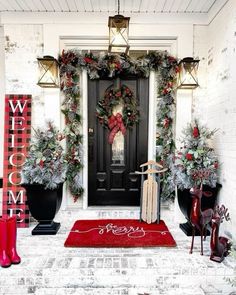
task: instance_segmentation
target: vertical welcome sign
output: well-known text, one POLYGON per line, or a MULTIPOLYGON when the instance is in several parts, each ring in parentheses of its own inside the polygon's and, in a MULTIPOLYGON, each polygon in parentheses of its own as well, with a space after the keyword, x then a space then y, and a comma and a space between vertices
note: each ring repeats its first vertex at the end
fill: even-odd
POLYGON ((29 144, 31 131, 31 95, 5 95, 5 118, 4 141, 4 155, 3 188, 2 213, 3 217, 7 217, 16 216, 17 218, 18 227, 29 227, 29 212, 26 197, 25 190, 20 186, 21 182, 21 176, 20 172, 26 156, 29 144))

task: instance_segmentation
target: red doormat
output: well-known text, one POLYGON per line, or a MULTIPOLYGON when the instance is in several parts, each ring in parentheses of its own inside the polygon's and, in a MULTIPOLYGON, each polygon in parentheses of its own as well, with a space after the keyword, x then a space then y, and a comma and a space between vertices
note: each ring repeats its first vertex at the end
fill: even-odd
POLYGON ((148 224, 137 220, 123 219, 106 219, 104 220, 79 220, 75 222, 64 245, 67 247, 155 247, 175 247, 176 243, 163 220, 158 224, 148 224))

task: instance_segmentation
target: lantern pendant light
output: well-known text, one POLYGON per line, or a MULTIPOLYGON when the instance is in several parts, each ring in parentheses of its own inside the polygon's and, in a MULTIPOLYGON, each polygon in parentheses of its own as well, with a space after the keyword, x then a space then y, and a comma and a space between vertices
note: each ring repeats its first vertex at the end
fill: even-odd
POLYGON ((112 17, 110 15, 108 23, 109 31, 109 43, 108 52, 113 53, 124 53, 128 54, 129 48, 130 48, 129 43, 129 25, 130 17, 125 17, 122 15, 120 15, 120 0, 118 0, 118 14, 112 17))
POLYGON ((54 57, 50 56, 45 56, 42 58, 37 58, 38 62, 39 72, 39 77, 37 85, 38 85, 43 88, 58 88, 59 86, 59 69, 58 62, 54 57))
POLYGON ((193 57, 186 57, 181 60, 179 64, 180 69, 179 73, 178 82, 178 88, 181 89, 194 89, 198 87, 199 86, 198 81, 197 74, 199 62, 200 60, 192 58, 193 57))

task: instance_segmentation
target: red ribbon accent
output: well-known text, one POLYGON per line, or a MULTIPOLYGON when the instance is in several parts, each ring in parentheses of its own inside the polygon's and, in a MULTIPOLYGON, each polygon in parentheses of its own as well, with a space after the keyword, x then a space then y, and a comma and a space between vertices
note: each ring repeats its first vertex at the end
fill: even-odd
POLYGON ((115 114, 117 115, 112 115, 108 120, 108 126, 111 131, 110 132, 108 139, 109 144, 112 144, 116 135, 119 132, 117 131, 121 131, 124 136, 126 132, 126 127, 124 125, 122 115, 119 113, 115 114))

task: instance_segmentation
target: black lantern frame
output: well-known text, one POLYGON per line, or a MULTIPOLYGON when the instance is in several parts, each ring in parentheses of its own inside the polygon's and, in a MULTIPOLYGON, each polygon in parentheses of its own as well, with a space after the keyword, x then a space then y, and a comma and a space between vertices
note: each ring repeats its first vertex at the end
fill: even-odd
POLYGON ((59 66, 58 62, 54 57, 50 56, 45 56, 42 58, 37 58, 38 62, 39 73, 39 77, 37 85, 43 88, 59 88, 59 66))
POLYGON ((200 60, 199 59, 195 59, 192 57, 185 57, 187 58, 183 58, 179 63, 179 67, 180 67, 179 71, 178 82, 178 89, 194 89, 198 87, 199 86, 197 74, 200 60))
POLYGON ((119 14, 120 8, 120 1, 118 0, 118 14, 112 17, 110 16, 108 21, 109 33, 109 43, 108 52, 112 53, 110 52, 124 53, 128 54, 129 48, 130 48, 129 43, 129 25, 130 17, 123 17, 125 16, 119 14))

